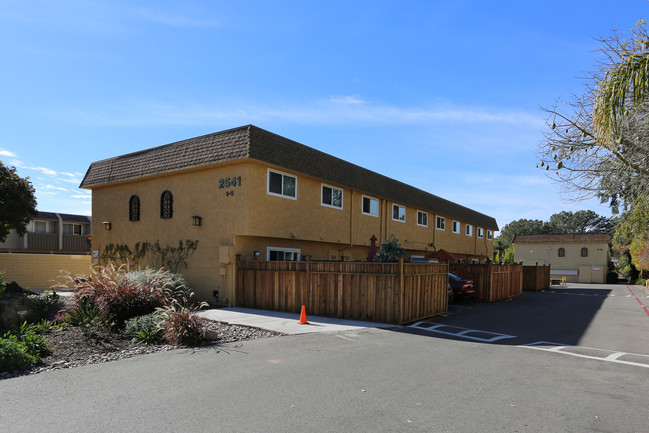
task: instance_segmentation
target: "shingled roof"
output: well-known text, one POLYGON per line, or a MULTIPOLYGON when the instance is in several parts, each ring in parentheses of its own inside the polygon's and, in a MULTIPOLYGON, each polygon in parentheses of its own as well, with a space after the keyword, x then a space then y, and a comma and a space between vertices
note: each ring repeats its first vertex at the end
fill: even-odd
POLYGON ((536 244, 559 243, 610 243, 611 241, 610 235, 606 233, 576 233, 572 234, 546 234, 530 235, 516 234, 511 243, 526 244, 536 244))
POLYGON ((241 127, 185 140, 92 163, 81 184, 80 188, 88 188, 163 174, 230 161, 250 158, 321 179, 328 182, 419 209, 454 218, 493 230, 499 230, 494 218, 348 162, 252 125, 241 127))

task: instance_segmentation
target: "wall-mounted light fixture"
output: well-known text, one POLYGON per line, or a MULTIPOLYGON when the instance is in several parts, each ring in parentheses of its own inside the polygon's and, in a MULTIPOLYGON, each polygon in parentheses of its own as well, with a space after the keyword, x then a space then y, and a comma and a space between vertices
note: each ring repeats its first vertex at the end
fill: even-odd
POLYGON ((112 223, 109 221, 105 221, 101 224, 103 224, 105 230, 111 230, 112 228, 112 223))
POLYGON ((202 217, 197 215, 193 215, 195 216, 192 216, 193 226, 201 226, 202 222, 202 217))

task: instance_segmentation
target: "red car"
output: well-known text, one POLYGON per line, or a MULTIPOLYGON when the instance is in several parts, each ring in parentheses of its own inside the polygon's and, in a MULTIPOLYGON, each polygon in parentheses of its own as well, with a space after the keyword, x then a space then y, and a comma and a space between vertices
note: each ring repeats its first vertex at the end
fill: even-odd
POLYGON ((449 274, 449 283, 453 291, 454 295, 454 299, 462 299, 475 296, 476 291, 473 284, 473 280, 467 280, 450 273, 449 274))

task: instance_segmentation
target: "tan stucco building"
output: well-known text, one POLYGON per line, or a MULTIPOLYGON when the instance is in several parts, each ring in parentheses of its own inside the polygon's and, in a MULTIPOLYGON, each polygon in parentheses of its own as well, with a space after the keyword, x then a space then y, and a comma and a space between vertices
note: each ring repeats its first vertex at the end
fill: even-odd
POLYGON ((378 244, 395 234, 410 256, 425 256, 439 249, 450 251, 468 261, 483 262, 493 254, 493 232, 499 230, 496 221, 491 217, 251 125, 249 125, 92 163, 80 187, 92 190, 93 237, 92 250, 98 252, 111 243, 132 245, 139 240, 177 245, 179 240, 199 240, 199 247, 191 258, 185 276, 199 297, 211 301, 213 292, 218 290, 220 302, 236 305, 234 265, 236 254, 247 260, 300 260, 308 256, 313 260, 367 260, 371 236, 376 236, 378 244), (103 222, 110 222, 110 230, 104 229, 103 222))
POLYGON ((551 279, 560 279, 565 277, 567 282, 592 283, 605 283, 610 255, 610 248, 611 240, 609 235, 604 233, 584 233, 582 234, 535 235, 526 235, 516 234, 512 242, 515 247, 515 262, 521 262, 525 265, 551 265, 551 279))

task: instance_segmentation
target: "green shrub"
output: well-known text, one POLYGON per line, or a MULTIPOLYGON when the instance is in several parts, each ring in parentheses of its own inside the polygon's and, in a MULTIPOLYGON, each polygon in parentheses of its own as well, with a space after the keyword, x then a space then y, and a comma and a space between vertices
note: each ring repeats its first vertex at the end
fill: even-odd
POLYGON ((38 333, 39 329, 38 325, 32 324, 28 324, 25 321, 23 324, 4 334, 2 338, 13 340, 24 343, 29 353, 34 356, 39 358, 50 354, 51 350, 47 344, 46 340, 38 333))
POLYGON ((32 324, 27 324, 25 321, 22 325, 18 326, 7 332, 0 339, 0 371, 5 371, 24 370, 39 362, 41 357, 49 355, 51 351, 46 341, 38 332, 39 326, 32 324))
POLYGON ((24 370, 29 368, 36 363, 40 360, 29 351, 26 343, 15 339, 4 338, 0 338, 0 372, 11 372, 15 370, 24 370))
POLYGON ((34 313, 38 321, 51 316, 61 310, 64 306, 63 300, 61 298, 55 291, 46 291, 44 294, 30 297, 31 309, 34 313))
POLYGON ((132 318, 125 322, 123 333, 127 338, 131 338, 138 341, 149 344, 160 341, 160 335, 159 330, 164 319, 160 314, 156 312, 149 314, 132 318))

